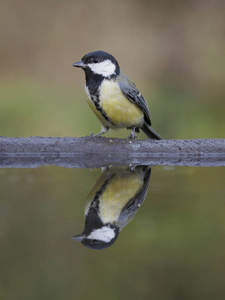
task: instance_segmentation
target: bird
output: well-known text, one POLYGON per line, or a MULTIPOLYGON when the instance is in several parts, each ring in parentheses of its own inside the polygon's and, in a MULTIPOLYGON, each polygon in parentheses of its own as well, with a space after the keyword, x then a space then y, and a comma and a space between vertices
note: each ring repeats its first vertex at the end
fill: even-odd
POLYGON ((135 132, 139 132, 141 130, 151 139, 161 140, 163 138, 151 127, 151 119, 148 107, 145 99, 134 83, 123 73, 116 59, 110 54, 104 51, 94 51, 87 54, 79 61, 72 64, 72 66, 84 69, 86 81, 85 90, 88 104, 91 108, 102 124, 102 130, 95 136, 99 136, 106 133, 110 128, 112 129, 127 128, 132 130, 128 138, 133 139, 138 138, 135 132))
POLYGON ((73 236, 72 239, 79 241, 86 247, 97 250, 105 249, 113 245, 123 227, 127 225, 132 220, 145 199, 149 185, 151 170, 150 166, 138 166, 133 170, 128 167, 116 167, 106 168, 98 179, 87 199, 85 210, 85 227, 82 234, 73 236))

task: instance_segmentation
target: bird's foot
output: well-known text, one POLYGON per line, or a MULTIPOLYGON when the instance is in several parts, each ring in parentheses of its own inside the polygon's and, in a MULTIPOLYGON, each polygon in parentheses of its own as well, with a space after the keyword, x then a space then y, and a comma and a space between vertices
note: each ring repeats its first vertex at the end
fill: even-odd
POLYGON ((128 137, 128 139, 138 139, 138 137, 135 133, 135 126, 128 137))
POLYGON ((132 131, 128 137, 128 139, 138 139, 138 136, 132 131))
POLYGON ((94 135, 94 137, 98 137, 107 132, 109 128, 107 127, 102 126, 102 129, 98 134, 94 135))
POLYGON ((93 135, 93 137, 99 137, 103 134, 100 132, 97 134, 93 135))

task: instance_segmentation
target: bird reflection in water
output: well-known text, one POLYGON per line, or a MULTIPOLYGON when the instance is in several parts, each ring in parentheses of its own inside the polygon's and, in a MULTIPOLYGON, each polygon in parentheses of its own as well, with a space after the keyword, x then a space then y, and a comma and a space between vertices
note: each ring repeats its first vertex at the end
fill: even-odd
POLYGON ((109 247, 114 243, 123 227, 127 225, 133 218, 142 204, 146 196, 150 180, 151 168, 147 166, 138 166, 132 171, 129 167, 114 167, 104 170, 100 177, 98 179, 90 194, 89 194, 85 208, 85 227, 83 233, 72 237, 74 239, 81 242, 83 245, 92 249, 103 249, 109 247))

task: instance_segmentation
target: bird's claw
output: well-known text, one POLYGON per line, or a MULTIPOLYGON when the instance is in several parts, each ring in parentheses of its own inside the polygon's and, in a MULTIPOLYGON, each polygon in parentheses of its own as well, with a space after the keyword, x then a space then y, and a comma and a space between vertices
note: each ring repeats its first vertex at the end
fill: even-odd
POLYGON ((138 139, 138 136, 132 131, 128 137, 128 139, 134 139, 132 140, 137 139, 138 139))

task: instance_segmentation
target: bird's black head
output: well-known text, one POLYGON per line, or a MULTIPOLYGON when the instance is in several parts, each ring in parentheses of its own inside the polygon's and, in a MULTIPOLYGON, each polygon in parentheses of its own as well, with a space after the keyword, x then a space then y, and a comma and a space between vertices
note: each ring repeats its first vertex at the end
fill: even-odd
POLYGON ((117 226, 113 226, 109 224, 108 225, 104 225, 103 227, 96 229, 95 229, 88 233, 84 233, 80 235, 73 236, 72 238, 79 241, 86 247, 97 250, 101 250, 109 247, 112 246, 118 237, 119 233, 119 229, 117 226))
POLYGON ((88 53, 84 56, 80 62, 77 62, 73 64, 73 66, 82 68, 85 71, 86 75, 92 75, 100 76, 104 78, 109 78, 109 79, 117 76, 120 72, 120 68, 118 63, 116 59, 110 54, 106 52, 102 51, 96 51, 88 53))

